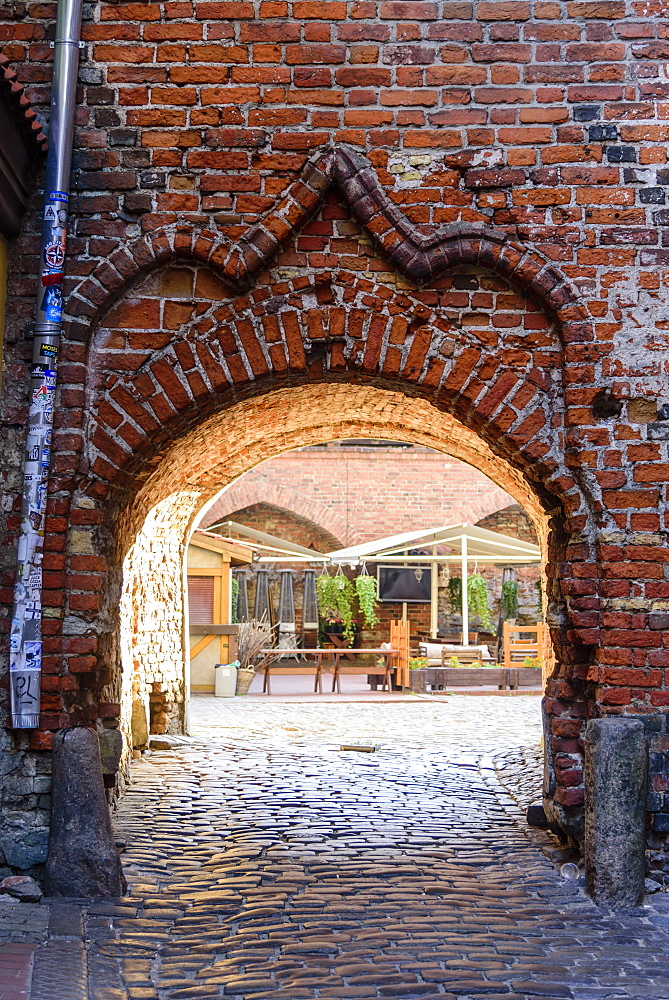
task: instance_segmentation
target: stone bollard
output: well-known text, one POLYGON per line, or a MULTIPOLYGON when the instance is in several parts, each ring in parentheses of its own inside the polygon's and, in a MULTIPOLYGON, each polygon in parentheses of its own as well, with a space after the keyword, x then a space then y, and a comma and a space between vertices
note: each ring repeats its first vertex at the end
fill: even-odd
POLYGON ((122 896, 125 888, 120 859, 115 846, 109 811, 104 791, 98 735, 85 727, 59 731, 53 740, 52 791, 52 814, 45 877, 47 895, 73 897, 122 896))
POLYGON ((597 904, 617 908, 641 906, 644 895, 646 819, 647 801, 647 751, 644 725, 639 719, 615 717, 590 720, 587 726, 585 745, 585 863, 586 889, 597 904))

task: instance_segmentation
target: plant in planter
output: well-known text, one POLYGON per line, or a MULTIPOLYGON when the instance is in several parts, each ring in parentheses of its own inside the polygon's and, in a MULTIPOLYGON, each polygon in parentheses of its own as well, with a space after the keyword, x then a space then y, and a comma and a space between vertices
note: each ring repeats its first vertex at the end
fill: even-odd
POLYGON ((378 592, 376 579, 365 572, 363 572, 355 578, 355 591, 357 598, 360 611, 363 617, 365 627, 369 629, 373 628, 379 621, 377 613, 378 601, 378 592))
POLYGON ((451 614, 461 614, 462 606, 462 578, 457 576, 449 578, 448 585, 448 597, 449 607, 451 614))
POLYGON ((338 573, 335 577, 324 574, 317 578, 316 583, 318 593, 319 603, 323 616, 328 624, 341 624, 343 637, 351 641, 354 635, 353 620, 353 609, 352 605, 354 592, 351 582, 342 573, 338 573))
POLYGON ((483 628, 488 629, 492 628, 492 624, 488 602, 488 594, 486 581, 480 573, 473 573, 468 577, 467 584, 467 597, 470 615, 478 618, 483 628))
POLYGON ((247 693, 257 671, 262 669, 281 655, 280 651, 273 652, 261 655, 262 650, 271 647, 273 640, 273 635, 271 627, 266 619, 260 620, 254 619, 240 624, 237 633, 238 659, 240 665, 238 669, 236 694, 241 695, 247 693))
POLYGON ((502 585, 500 607, 501 614, 504 619, 516 619, 518 612, 518 600, 519 590, 518 583, 514 580, 507 580, 502 585))
POLYGON ((429 659, 426 657, 409 657, 409 670, 416 670, 429 668, 429 659))
POLYGON ((239 582, 236 577, 232 577, 231 582, 231 624, 238 624, 237 607, 239 591, 239 582))
POLYGON ((527 668, 541 668, 542 662, 540 657, 533 657, 527 656, 523 662, 523 666, 527 668))
POLYGON ((455 669, 460 668, 460 663, 456 655, 454 655, 449 659, 448 664, 449 668, 455 669))

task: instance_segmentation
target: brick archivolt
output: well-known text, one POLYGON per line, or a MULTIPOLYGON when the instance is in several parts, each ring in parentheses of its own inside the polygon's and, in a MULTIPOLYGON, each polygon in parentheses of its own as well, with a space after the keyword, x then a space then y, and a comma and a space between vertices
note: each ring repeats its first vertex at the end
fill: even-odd
POLYGON ((366 157, 353 149, 338 147, 314 155, 274 208, 234 244, 218 231, 179 224, 152 232, 115 250, 71 293, 68 306, 73 328, 84 340, 86 327, 97 319, 103 309, 143 273, 178 256, 208 264, 235 291, 247 288, 283 245, 310 220, 334 184, 355 216, 372 237, 383 255, 401 272, 417 284, 429 283, 447 270, 463 264, 483 267, 506 277, 541 302, 543 308, 555 318, 569 342, 593 339, 590 318, 577 291, 554 264, 532 247, 524 246, 505 232, 479 224, 454 223, 429 233, 420 232, 391 200, 366 157))
MULTIPOLYGON (((490 451, 518 469, 516 489, 526 475, 535 485, 530 495, 560 476, 559 494, 573 493, 570 510, 580 507, 579 493, 561 463, 563 416, 560 353, 554 332, 548 328, 525 331, 526 343, 509 345, 502 334, 494 348, 473 328, 460 328, 442 311, 430 309, 415 298, 343 270, 260 285, 248 294, 210 305, 202 315, 170 337, 162 351, 127 347, 140 333, 129 333, 116 352, 117 331, 101 329, 87 374, 92 409, 83 464, 105 489, 121 494, 135 488, 136 477, 177 439, 189 440, 210 416, 214 420, 237 399, 307 382, 344 382, 375 385, 428 400, 453 416, 452 430, 442 449, 473 464, 488 461, 472 452, 469 458, 454 450, 467 427, 472 439, 484 438, 490 451)), ((216 461, 201 473, 212 485, 221 472, 216 461)), ((497 467, 490 476, 507 490, 497 467)), ((123 325, 132 327, 135 321, 132 307, 123 325)), ((399 423, 389 435, 397 437, 399 423)))

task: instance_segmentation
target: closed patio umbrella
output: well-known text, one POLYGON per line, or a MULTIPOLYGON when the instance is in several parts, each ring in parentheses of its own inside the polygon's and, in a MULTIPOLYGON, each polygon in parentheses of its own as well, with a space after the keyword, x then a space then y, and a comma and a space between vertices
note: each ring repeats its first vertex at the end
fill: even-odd
POLYGON ((306 630, 314 630, 318 628, 319 621, 316 585, 316 570, 305 570, 304 579, 302 616, 302 628, 306 630))
POLYGON ((269 571, 266 569, 257 569, 255 600, 254 605, 254 618, 259 621, 265 620, 271 624, 273 619, 272 610, 270 605, 269 584, 269 571))
POLYGON ((247 622, 249 618, 248 589, 248 576, 246 571, 243 570, 236 573, 235 577, 238 587, 237 592, 236 609, 236 619, 238 623, 247 622))

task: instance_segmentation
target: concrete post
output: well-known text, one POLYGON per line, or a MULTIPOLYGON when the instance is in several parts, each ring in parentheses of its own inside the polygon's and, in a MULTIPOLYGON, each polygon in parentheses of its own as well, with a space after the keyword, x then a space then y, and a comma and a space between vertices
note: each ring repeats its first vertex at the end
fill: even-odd
POLYGON ((104 790, 98 735, 85 727, 57 732, 53 741, 52 786, 52 814, 45 877, 47 895, 73 897, 122 896, 125 890, 125 882, 112 831, 110 816, 104 790))
POLYGON ((587 891, 598 905, 620 908, 640 906, 644 896, 646 815, 647 803, 647 752, 644 725, 639 719, 609 717, 590 721, 587 725, 585 747, 585 866, 587 891))

